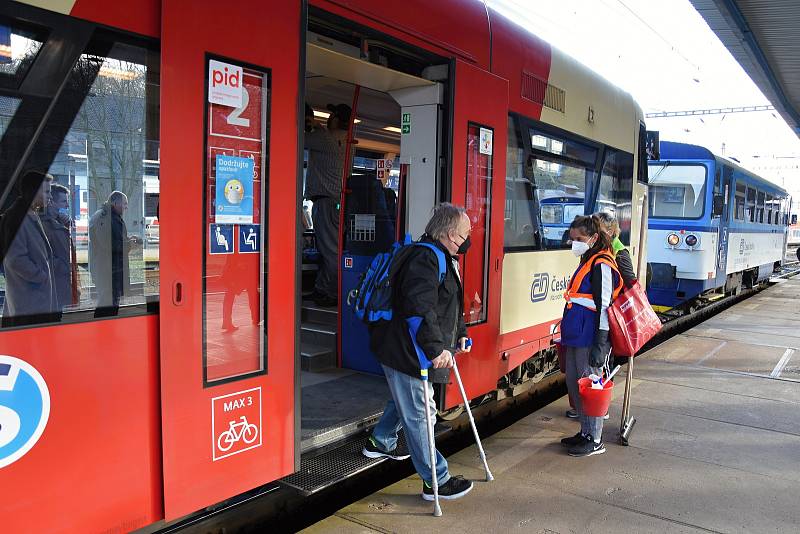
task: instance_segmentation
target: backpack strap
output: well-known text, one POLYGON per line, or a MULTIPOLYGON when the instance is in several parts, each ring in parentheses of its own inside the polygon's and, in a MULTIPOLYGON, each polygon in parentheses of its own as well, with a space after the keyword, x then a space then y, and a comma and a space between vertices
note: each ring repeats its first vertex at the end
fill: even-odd
POLYGON ((437 258, 438 263, 439 281, 440 285, 443 282, 446 276, 446 259, 444 254, 438 247, 431 243, 423 242, 414 242, 413 245, 426 247, 434 252, 437 258))

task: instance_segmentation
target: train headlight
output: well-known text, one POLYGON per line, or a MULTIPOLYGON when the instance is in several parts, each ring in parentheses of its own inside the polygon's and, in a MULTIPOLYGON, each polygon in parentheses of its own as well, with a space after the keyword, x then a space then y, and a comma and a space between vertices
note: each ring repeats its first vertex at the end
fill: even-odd
POLYGON ((672 233, 668 235, 667 240, 668 245, 672 246, 676 246, 680 243, 680 239, 679 235, 675 233, 672 233))
POLYGON ((694 234, 690 234, 685 237, 685 242, 687 246, 692 247, 693 247, 697 245, 699 240, 698 240, 697 236, 693 235, 694 234))

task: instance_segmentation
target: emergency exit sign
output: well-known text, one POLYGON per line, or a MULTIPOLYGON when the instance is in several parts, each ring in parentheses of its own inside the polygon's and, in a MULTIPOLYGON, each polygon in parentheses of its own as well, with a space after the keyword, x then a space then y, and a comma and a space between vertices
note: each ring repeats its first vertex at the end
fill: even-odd
POLYGON ((402 123, 401 128, 402 134, 409 134, 411 126, 411 117, 410 113, 402 113, 402 123))

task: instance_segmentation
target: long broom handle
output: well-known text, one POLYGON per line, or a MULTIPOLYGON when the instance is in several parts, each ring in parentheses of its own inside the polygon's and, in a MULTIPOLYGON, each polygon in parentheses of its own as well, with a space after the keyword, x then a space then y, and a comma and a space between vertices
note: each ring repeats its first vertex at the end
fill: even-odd
POLYGON ((457 365, 455 355, 453 358, 453 368, 458 386, 460 390, 468 416, 473 433, 475 438, 479 453, 485 469, 486 481, 492 481, 494 478, 489 468, 488 464, 475 423, 470 407, 469 400, 466 395, 457 365))
MULTIPOLYGON (((645 238, 647 226, 648 212, 649 205, 648 198, 648 190, 645 188, 642 203, 638 250, 639 255, 637 259, 637 277, 641 280, 644 273, 646 279, 646 269, 643 273, 643 265, 646 265, 645 249, 643 245, 645 238)), ((633 363, 634 357, 633 355, 628 358, 628 363, 624 393, 623 406, 620 425, 620 429, 625 428, 629 418, 631 389, 633 377, 633 363)))

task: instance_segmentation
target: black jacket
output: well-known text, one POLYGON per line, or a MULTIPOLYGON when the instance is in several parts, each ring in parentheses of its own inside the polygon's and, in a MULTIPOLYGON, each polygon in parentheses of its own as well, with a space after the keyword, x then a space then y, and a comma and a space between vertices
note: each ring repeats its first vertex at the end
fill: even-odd
MULTIPOLYGON (((463 292, 461 282, 452 261, 446 261, 447 269, 444 281, 439 283, 438 261, 435 253, 424 247, 413 246, 406 249, 396 258, 392 275, 393 291, 393 317, 391 321, 380 323, 371 329, 371 349, 382 364, 414 377, 420 377, 420 367, 406 319, 421 316, 422 320, 415 338, 428 360, 433 360, 445 349, 453 351, 459 338, 467 336, 463 315, 463 292)), ((450 260, 449 253, 441 244, 423 235, 422 240, 433 243, 445 253, 445 257, 450 260)))
POLYGON ((625 286, 630 287, 637 278, 633 266, 631 256, 627 249, 622 249, 616 254, 615 259, 618 268, 622 277, 625 286))

